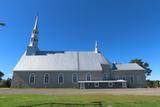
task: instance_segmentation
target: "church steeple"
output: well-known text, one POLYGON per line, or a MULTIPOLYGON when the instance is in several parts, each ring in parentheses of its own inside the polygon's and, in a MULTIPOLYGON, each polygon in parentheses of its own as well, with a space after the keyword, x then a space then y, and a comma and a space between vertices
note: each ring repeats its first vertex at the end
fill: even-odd
POLYGON ((35 24, 32 32, 29 46, 35 47, 38 48, 38 31, 39 33, 38 28, 38 16, 36 16, 35 24))
POLYGON ((34 25, 31 36, 30 42, 28 46, 27 47, 27 54, 29 55, 33 55, 37 53, 35 52, 39 50, 38 47, 38 32, 39 34, 38 27, 38 16, 36 16, 35 24, 34 25))
POLYGON ((95 42, 95 53, 99 53, 100 52, 97 40, 95 42))

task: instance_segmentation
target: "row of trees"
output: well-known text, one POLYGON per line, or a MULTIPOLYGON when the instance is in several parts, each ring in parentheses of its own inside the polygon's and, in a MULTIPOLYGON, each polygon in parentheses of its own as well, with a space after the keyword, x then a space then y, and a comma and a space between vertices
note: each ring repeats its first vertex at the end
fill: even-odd
POLYGON ((160 86, 160 80, 146 80, 146 84, 148 88, 159 88, 160 86))

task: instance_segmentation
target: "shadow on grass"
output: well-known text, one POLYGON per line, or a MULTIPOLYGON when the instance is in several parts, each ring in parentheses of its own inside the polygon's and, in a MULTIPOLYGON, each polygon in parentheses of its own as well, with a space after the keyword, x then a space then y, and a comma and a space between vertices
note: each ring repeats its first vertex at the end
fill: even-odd
POLYGON ((84 103, 52 103, 54 102, 50 103, 43 103, 30 105, 17 106, 20 107, 103 107, 103 106, 102 102, 100 102, 96 101, 98 102, 84 103))

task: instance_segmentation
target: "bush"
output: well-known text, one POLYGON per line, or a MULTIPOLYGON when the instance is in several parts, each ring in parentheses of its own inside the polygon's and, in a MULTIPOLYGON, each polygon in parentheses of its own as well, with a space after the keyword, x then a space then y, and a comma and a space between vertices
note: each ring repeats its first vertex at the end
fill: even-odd
POLYGON ((160 86, 160 81, 158 80, 147 80, 146 83, 148 88, 159 88, 160 86))
POLYGON ((6 80, 1 80, 0 83, 0 88, 9 88, 11 85, 11 79, 9 78, 6 80))

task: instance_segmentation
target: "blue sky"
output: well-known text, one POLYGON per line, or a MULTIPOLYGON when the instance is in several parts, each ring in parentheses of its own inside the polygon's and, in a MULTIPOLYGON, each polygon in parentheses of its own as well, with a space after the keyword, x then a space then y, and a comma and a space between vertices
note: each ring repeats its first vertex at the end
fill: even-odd
POLYGON ((42 50, 52 50, 59 51, 57 50, 84 51, 94 51, 94 44, 95 40, 98 40, 101 52, 112 62, 127 63, 132 59, 136 58, 140 58, 145 61, 149 63, 152 70, 153 70, 152 75, 148 78, 153 79, 160 79, 160 0, 0 0, 0 21, 5 22, 7 25, 4 27, 0 27, 0 70, 6 74, 5 77, 6 78, 12 75, 12 70, 18 61, 28 45, 35 19, 36 14, 40 15, 39 16, 39 48, 42 50))

